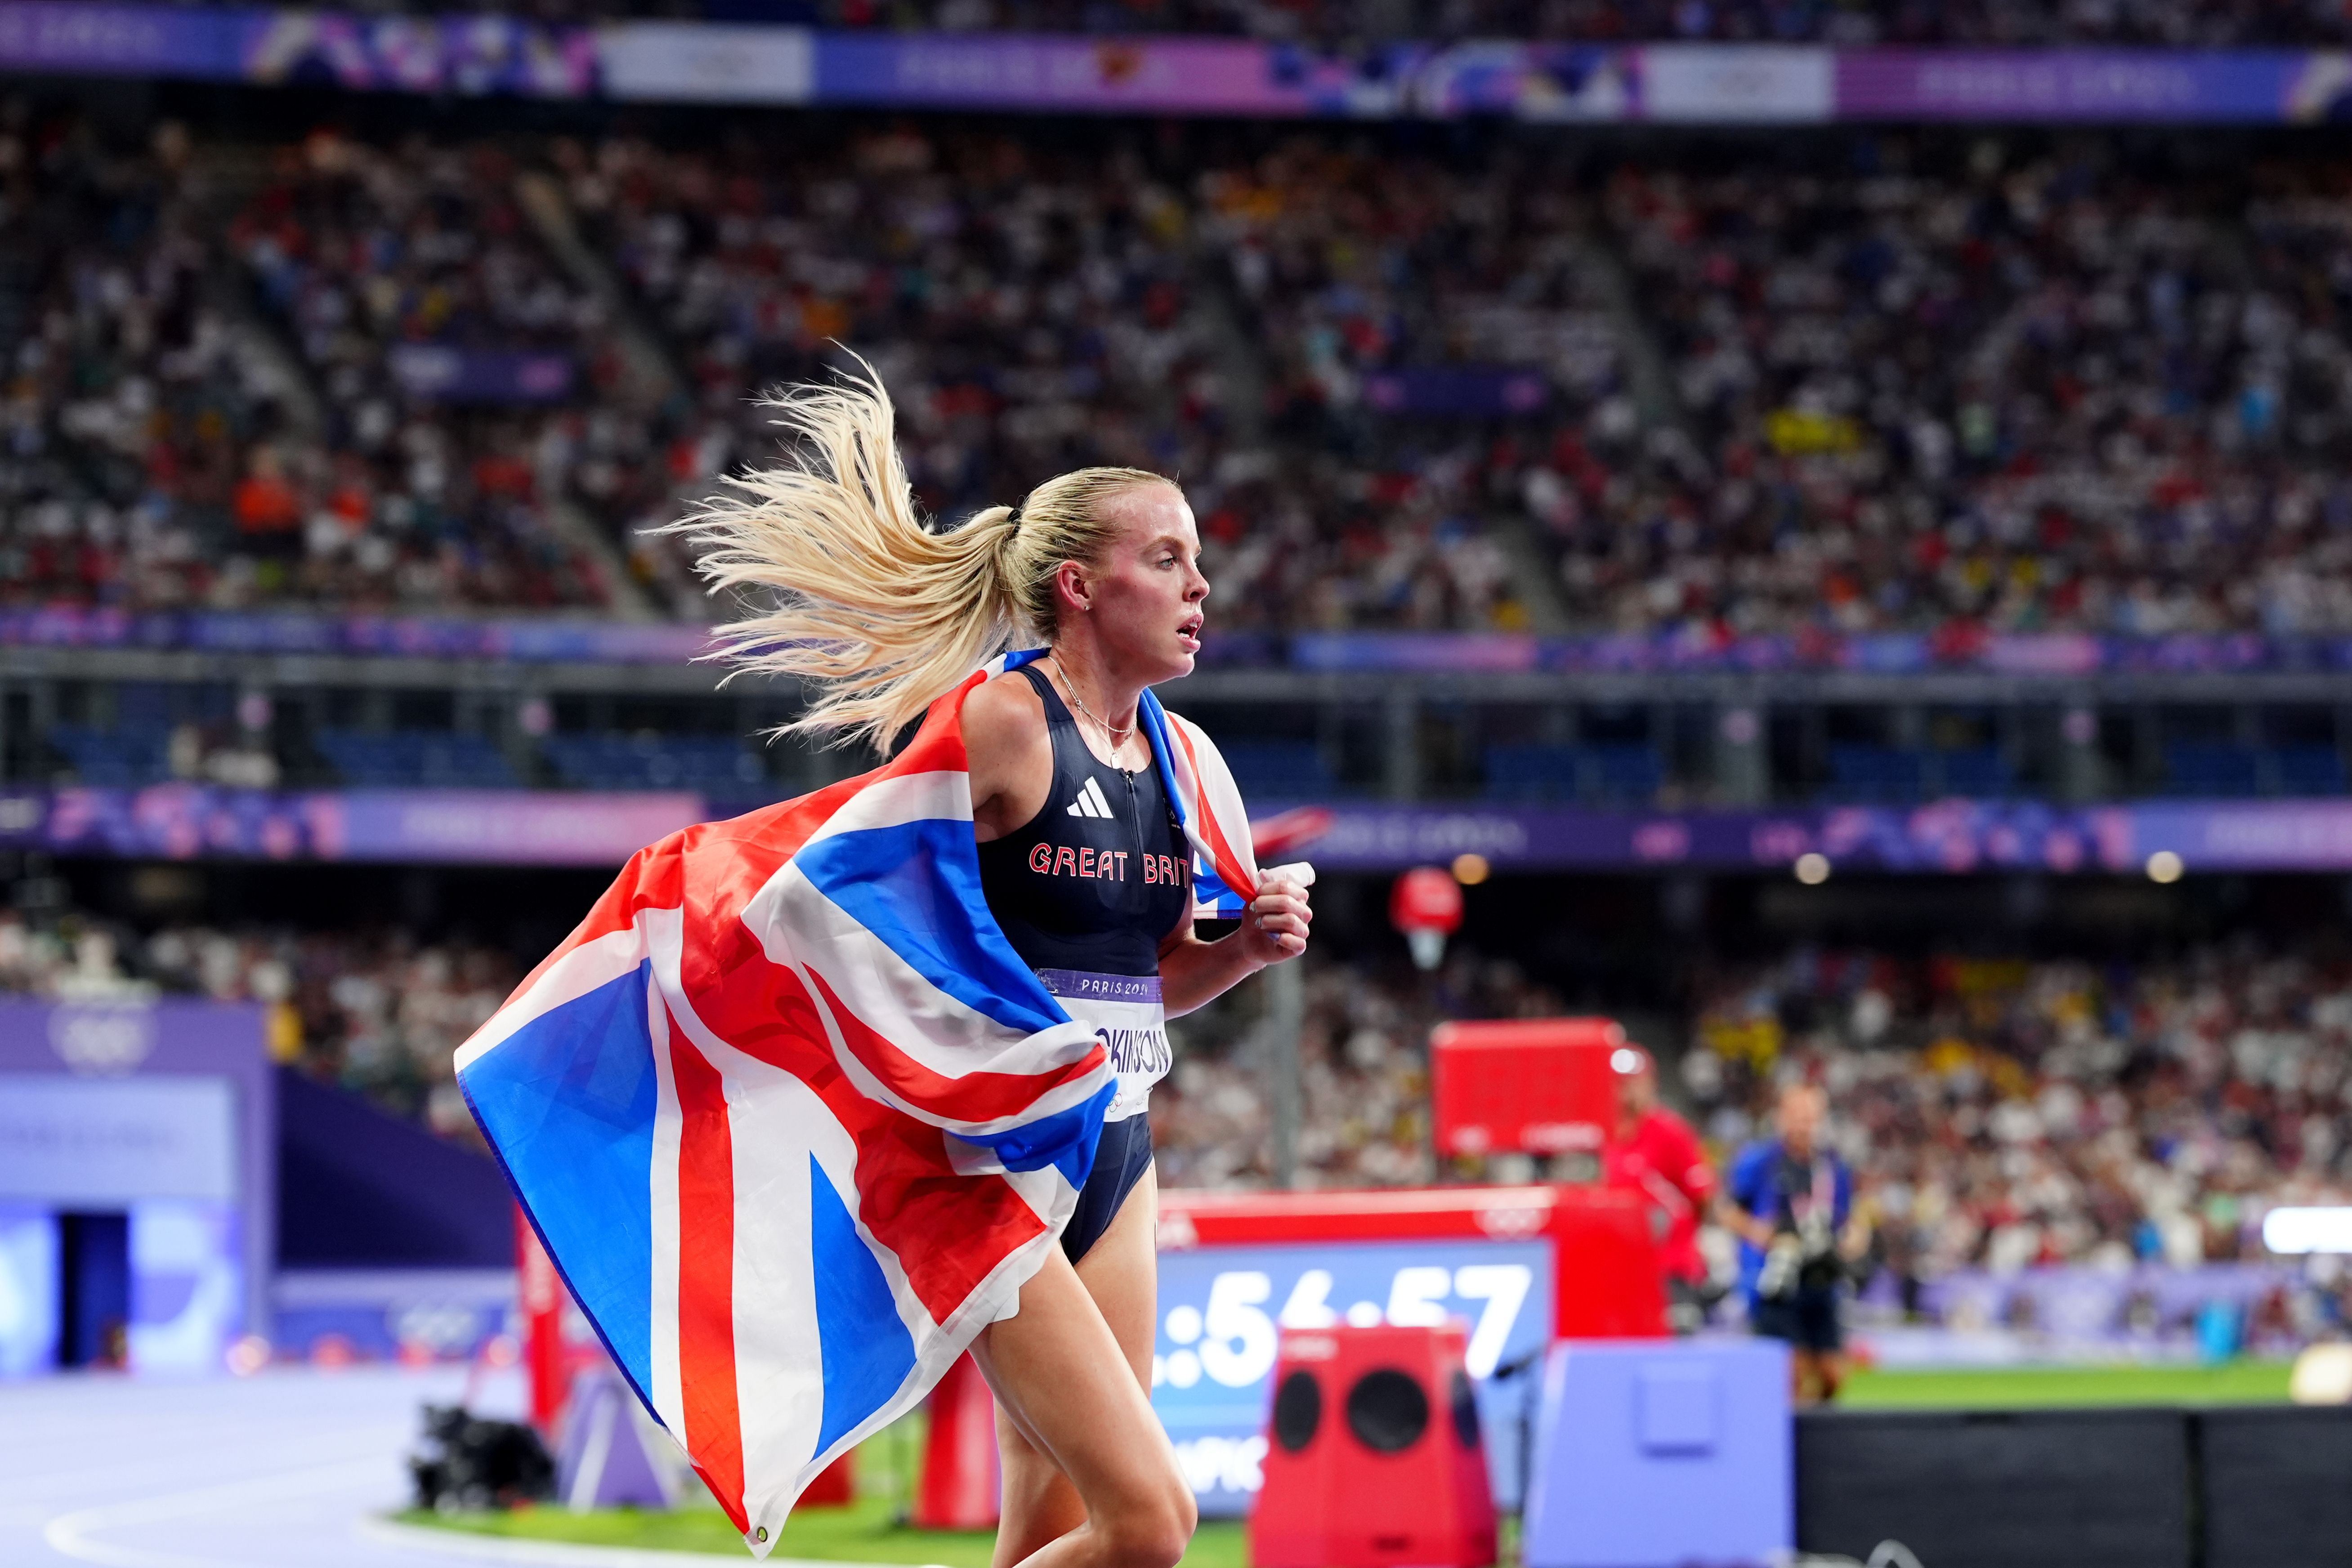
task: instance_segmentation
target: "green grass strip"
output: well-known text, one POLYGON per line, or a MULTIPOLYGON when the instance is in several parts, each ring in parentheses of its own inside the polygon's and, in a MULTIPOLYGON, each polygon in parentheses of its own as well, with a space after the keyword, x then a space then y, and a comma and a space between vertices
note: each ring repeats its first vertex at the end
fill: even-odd
MULTIPOLYGON (((401 1522, 509 1538, 602 1546, 709 1553, 751 1560, 729 1520, 713 1506, 693 1506, 667 1511, 614 1509, 575 1514, 559 1506, 542 1505, 517 1511, 445 1516, 414 1510, 398 1516, 401 1522)), ((792 1515, 773 1550, 777 1557, 963 1568, 989 1568, 994 1538, 992 1531, 933 1531, 907 1529, 896 1523, 897 1506, 890 1498, 868 1496, 848 1507, 802 1509, 792 1515)), ((1204 1521, 1183 1562, 1187 1568, 1245 1568, 1244 1529, 1239 1521, 1204 1521)))
POLYGON ((1839 1403, 1851 1408, 1969 1410, 2096 1406, 2193 1405, 2286 1402, 2291 1363, 2243 1360, 2210 1365, 2155 1365, 2010 1367, 1978 1370, 1880 1370, 1856 1373, 1847 1383, 1839 1403))

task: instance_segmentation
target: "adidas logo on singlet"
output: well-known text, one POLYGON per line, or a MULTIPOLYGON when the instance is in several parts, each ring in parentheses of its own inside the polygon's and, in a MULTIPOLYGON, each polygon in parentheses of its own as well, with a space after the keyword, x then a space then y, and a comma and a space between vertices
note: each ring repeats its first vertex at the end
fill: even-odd
POLYGON ((1089 774, 1078 792, 1077 797, 1066 810, 1071 816, 1109 819, 1113 816, 1096 777, 1089 774))

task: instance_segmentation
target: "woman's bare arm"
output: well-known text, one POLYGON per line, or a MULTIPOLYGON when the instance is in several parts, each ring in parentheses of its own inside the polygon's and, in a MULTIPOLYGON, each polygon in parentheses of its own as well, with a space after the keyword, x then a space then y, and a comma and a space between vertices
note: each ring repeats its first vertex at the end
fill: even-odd
POLYGON ((1203 942, 1195 935, 1190 910, 1161 945, 1160 964, 1163 1004, 1170 1017, 1198 1009, 1267 964, 1294 959, 1306 950, 1312 917, 1307 888, 1288 877, 1269 876, 1248 908, 1237 931, 1214 942, 1203 942))

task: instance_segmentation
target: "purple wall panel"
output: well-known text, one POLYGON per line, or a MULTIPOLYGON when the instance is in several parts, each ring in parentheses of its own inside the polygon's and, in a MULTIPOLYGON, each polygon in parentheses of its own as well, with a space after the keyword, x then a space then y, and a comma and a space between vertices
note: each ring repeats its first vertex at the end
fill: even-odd
MULTIPOLYGON (((1395 805, 1338 800, 1329 829, 1301 852, 1327 870, 1387 871, 1477 853, 1503 870, 1689 868, 1728 871, 1780 868, 1815 850, 1843 868, 1906 873, 2136 872, 2159 849, 2179 853, 2189 869, 2333 870, 2352 868, 2352 799, 2240 802, 2160 801, 2071 808, 2031 801, 1942 800, 1911 807, 1856 806, 1682 812, 1538 807, 1475 803, 1395 805)), ((672 831, 709 818, 711 804, 691 793, 635 794, 403 790, 277 794, 173 784, 136 791, 76 788, 0 791, 0 844, 94 856, 611 866, 672 831)), ((1300 802, 1255 802, 1260 817, 1300 802)))
POLYGON ((12 1075, 65 1076, 84 1080, 200 1078, 226 1079, 236 1099, 236 1205, 244 1260, 245 1322, 250 1330, 267 1322, 266 1284, 275 1258, 276 1097, 263 1043, 263 1010, 258 1006, 168 997, 148 1002, 67 1004, 0 999, 0 1086, 12 1075))

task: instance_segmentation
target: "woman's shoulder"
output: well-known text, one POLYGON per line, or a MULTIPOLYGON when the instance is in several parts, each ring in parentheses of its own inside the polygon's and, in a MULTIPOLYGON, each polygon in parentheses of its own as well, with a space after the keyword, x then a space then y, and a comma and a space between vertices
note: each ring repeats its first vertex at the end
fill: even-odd
POLYGON ((1048 723, 1043 701, 1030 681, 1008 675, 989 680, 969 692, 961 710, 963 737, 968 752, 988 752, 1002 754, 1016 754, 1048 742, 1048 723))

